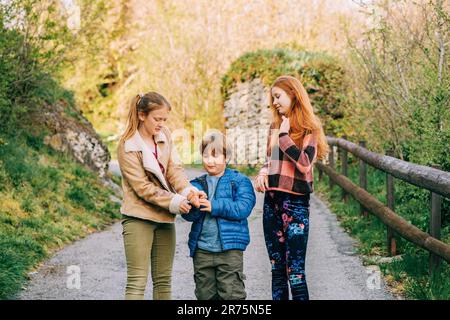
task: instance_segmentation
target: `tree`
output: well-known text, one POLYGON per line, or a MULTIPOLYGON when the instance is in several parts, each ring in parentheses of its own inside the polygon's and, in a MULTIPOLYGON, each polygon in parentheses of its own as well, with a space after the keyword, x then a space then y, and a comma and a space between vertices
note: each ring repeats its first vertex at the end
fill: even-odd
POLYGON ((363 128, 370 128, 371 141, 383 141, 382 148, 394 147, 396 154, 399 158, 428 165, 439 164, 449 169, 449 156, 448 146, 450 141, 449 116, 449 97, 448 93, 449 81, 446 47, 448 46, 448 5, 442 1, 417 1, 413 2, 404 0, 394 1, 384 0, 373 2, 369 4, 361 3, 361 8, 367 17, 368 25, 367 30, 360 39, 349 38, 349 44, 356 64, 354 70, 355 87, 359 98, 360 116, 354 118, 368 122, 363 128))

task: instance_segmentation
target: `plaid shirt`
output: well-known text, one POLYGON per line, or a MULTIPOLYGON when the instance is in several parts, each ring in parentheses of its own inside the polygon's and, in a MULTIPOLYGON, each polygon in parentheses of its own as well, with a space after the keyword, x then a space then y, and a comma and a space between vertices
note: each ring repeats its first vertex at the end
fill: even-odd
POLYGON ((276 190, 300 195, 313 192, 313 165, 317 155, 317 140, 314 134, 310 133, 306 134, 303 141, 301 150, 286 132, 279 133, 279 129, 273 130, 273 125, 271 125, 267 141, 267 160, 261 169, 258 175, 268 175, 269 190, 276 190), (278 138, 271 149, 271 137, 278 138))

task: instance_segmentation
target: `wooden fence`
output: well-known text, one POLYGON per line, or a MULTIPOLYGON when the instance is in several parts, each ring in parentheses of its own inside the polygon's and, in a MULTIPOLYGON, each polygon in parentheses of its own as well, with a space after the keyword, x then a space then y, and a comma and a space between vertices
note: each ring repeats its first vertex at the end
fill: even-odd
POLYGON ((448 264, 450 260, 450 245, 440 241, 441 219, 441 207, 442 197, 450 198, 450 173, 440 170, 436 167, 428 167, 411 163, 392 157, 392 150, 385 155, 375 153, 366 149, 364 140, 358 144, 347 141, 345 136, 342 138, 326 137, 330 146, 336 146, 341 154, 341 173, 335 172, 335 155, 332 147, 329 156, 329 165, 322 162, 316 162, 320 180, 324 172, 330 179, 330 189, 335 183, 342 188, 342 201, 348 201, 348 195, 352 195, 359 203, 362 216, 366 216, 370 212, 379 218, 387 227, 387 250, 390 255, 396 255, 395 233, 430 252, 430 273, 434 272, 438 268, 443 258, 448 264), (430 227, 430 234, 424 232, 404 219, 394 212, 394 177, 419 187, 429 190, 431 194, 430 227), (385 172, 387 176, 386 183, 387 201, 386 205, 367 192, 367 164, 385 172), (353 183, 348 177, 348 151, 359 159, 359 186, 353 183))

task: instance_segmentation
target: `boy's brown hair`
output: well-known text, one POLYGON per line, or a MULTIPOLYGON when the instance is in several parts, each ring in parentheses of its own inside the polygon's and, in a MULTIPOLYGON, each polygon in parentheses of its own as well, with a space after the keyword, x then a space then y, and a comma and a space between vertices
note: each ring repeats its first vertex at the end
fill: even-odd
POLYGON ((225 156, 227 164, 231 158, 232 154, 232 148, 227 142, 226 136, 219 132, 213 132, 208 134, 203 138, 200 147, 201 156, 207 148, 212 148, 212 155, 216 157, 218 151, 225 156))

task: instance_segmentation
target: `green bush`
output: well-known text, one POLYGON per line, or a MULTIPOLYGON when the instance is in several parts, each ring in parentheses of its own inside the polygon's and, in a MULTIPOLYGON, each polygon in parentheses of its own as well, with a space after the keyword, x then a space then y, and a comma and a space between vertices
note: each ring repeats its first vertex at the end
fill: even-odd
MULTIPOLYGON (((0 119, 0 132, 7 133, 13 135, 23 130, 24 126, 31 124, 33 113, 39 112, 38 107, 43 104, 53 104, 60 100, 64 100, 72 108, 74 108, 74 101, 73 94, 63 88, 59 84, 51 75, 52 68, 57 66, 47 64, 43 65, 41 61, 45 61, 43 55, 47 56, 50 53, 43 53, 41 49, 34 46, 30 39, 26 38, 22 33, 14 29, 9 29, 4 26, 4 22, 8 14, 11 15, 6 5, 0 3, 0 119)), ((42 147, 40 140, 35 140, 36 147, 42 147)), ((29 139, 34 139, 31 135, 29 139)))

